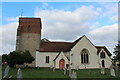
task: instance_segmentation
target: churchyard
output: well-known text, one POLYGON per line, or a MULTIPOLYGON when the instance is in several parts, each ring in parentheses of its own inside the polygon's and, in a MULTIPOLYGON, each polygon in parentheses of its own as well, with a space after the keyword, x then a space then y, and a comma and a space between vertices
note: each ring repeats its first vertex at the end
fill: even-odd
MULTIPOLYGON (((64 71, 64 70, 55 69, 54 71, 54 69, 46 68, 23 68, 21 69, 22 73, 22 78, 57 78, 70 79, 69 74, 65 74, 64 71)), ((97 79, 95 78, 100 79, 105 80, 103 79, 108 80, 112 80, 110 79, 115 80, 118 79, 116 77, 112 77, 110 74, 110 69, 105 69, 105 73, 103 74, 101 74, 101 69, 83 69, 79 70, 74 70, 76 72, 77 76, 77 78, 84 78, 97 79)), ((9 68, 9 70, 8 77, 13 78, 17 78, 17 73, 18 69, 16 68, 9 68)), ((4 76, 4 72, 6 67, 3 67, 2 70, 2 75, 3 73, 2 78, 4 76)), ((71 71, 72 73, 73 71, 73 70, 71 71)))

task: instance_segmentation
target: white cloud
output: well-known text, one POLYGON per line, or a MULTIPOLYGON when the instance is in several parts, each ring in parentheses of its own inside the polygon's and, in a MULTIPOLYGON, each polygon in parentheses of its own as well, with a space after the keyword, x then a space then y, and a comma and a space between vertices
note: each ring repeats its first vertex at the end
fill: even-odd
POLYGON ((7 21, 15 21, 19 20, 19 17, 16 17, 12 18, 6 18, 7 21))
POLYGON ((109 19, 108 22, 111 22, 109 23, 114 22, 116 22, 114 23, 118 22, 118 3, 110 3, 106 2, 108 3, 103 3, 102 5, 104 9, 101 14, 102 14, 103 19, 105 17, 109 19))
POLYGON ((9 53, 11 51, 15 50, 16 34, 16 32, 18 23, 9 23, 11 24, 4 25, 1 27, 0 28, 0 32, 2 32, 2 37, 0 37, 0 41, 2 41, 2 48, 0 48, 1 49, 3 50, 0 50, 1 52, 0 53, 9 53))
POLYGON ((58 9, 50 10, 44 10, 38 9, 38 8, 37 6, 37 11, 35 12, 35 16, 43 18, 42 19, 43 28, 42 31, 43 29, 42 33, 42 37, 45 37, 51 39, 57 39, 72 40, 78 36, 79 35, 81 35, 85 33, 90 30, 93 26, 95 24, 89 23, 96 18, 99 14, 96 10, 95 11, 93 6, 82 6, 82 7, 75 9, 77 10, 72 11, 56 10, 58 9))
POLYGON ((99 28, 93 30, 87 33, 88 36, 90 37, 91 41, 97 45, 100 45, 107 46, 112 54, 113 50, 113 49, 117 43, 118 39, 118 24, 111 24, 113 25, 109 25, 103 26, 99 28))

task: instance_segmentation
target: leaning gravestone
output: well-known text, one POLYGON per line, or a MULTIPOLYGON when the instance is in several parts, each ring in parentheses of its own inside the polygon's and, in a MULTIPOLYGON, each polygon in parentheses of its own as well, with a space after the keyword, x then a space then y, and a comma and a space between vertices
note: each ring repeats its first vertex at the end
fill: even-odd
POLYGON ((4 77, 2 78, 8 78, 9 68, 9 67, 8 65, 5 69, 4 73, 4 77))
POLYGON ((110 66, 110 75, 115 77, 115 70, 113 69, 114 67, 112 63, 110 66))
POLYGON ((105 74, 105 68, 103 66, 101 69, 101 74, 105 74))
POLYGON ((17 74, 17 78, 18 80, 22 80, 22 72, 20 68, 19 67, 17 74))

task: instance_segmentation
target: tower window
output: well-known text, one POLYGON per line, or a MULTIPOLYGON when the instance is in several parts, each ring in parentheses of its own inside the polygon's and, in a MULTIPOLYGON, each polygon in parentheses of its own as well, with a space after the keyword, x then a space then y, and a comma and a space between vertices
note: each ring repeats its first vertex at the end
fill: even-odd
POLYGON ((105 58, 105 53, 102 51, 100 54, 100 58, 105 58))
POLYGON ((49 56, 46 56, 46 63, 49 63, 49 56))
POLYGON ((82 50, 81 58, 81 62, 82 64, 87 63, 89 63, 89 58, 88 51, 85 49, 82 50))
POLYGON ((31 28, 30 29, 30 24, 27 29, 28 32, 30 32, 31 28))

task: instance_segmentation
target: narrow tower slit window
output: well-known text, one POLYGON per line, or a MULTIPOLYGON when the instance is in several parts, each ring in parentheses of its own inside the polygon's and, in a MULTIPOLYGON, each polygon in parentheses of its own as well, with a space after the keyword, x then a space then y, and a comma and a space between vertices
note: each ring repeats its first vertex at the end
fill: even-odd
POLYGON ((30 24, 27 29, 28 33, 29 32, 31 31, 30 24))

